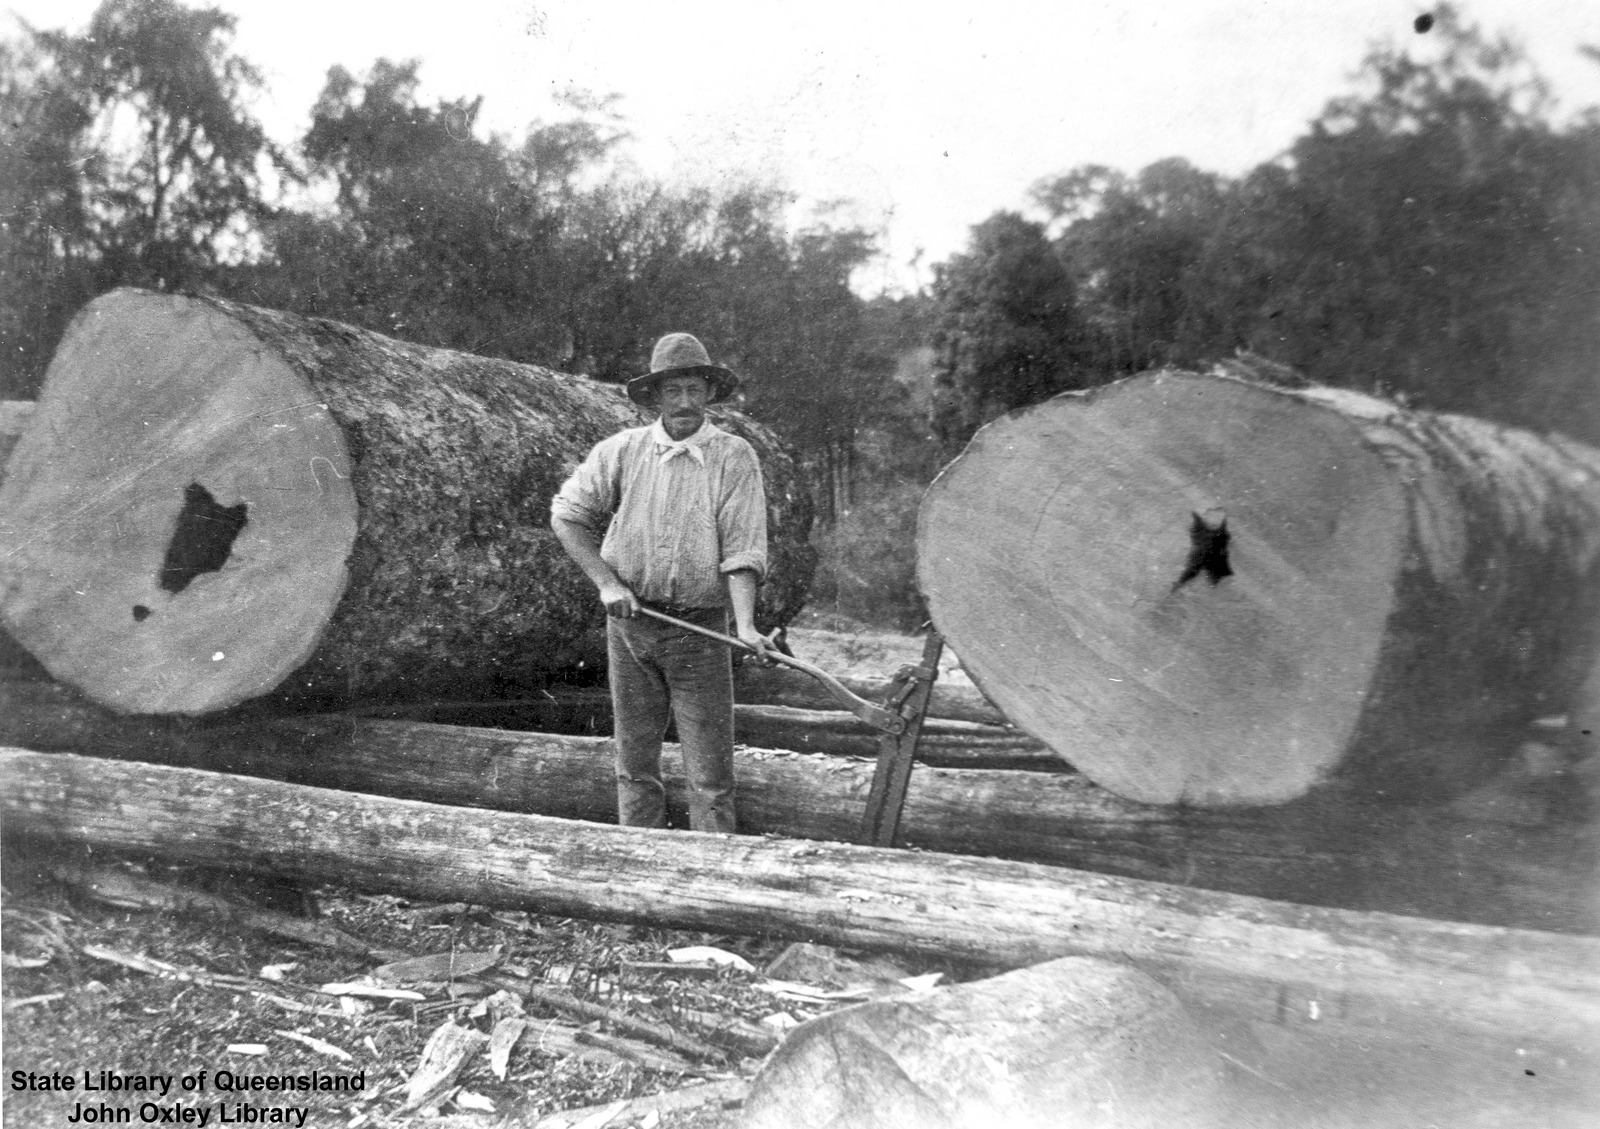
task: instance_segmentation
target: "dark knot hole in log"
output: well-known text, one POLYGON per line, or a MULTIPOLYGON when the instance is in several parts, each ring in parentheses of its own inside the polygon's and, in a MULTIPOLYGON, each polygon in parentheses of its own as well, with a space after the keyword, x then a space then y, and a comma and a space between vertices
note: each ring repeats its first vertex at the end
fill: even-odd
POLYGON ((1190 532, 1190 551, 1184 570, 1173 586, 1174 591, 1204 572, 1213 586, 1233 573, 1228 556, 1229 535, 1225 515, 1219 516, 1215 525, 1210 524, 1200 513, 1192 513, 1190 532))
MULTIPOLYGON (((198 483, 191 483, 184 491, 184 505, 180 512, 158 576, 161 588, 174 594, 181 593, 198 575, 220 569, 228 558, 235 540, 247 521, 248 506, 245 502, 229 507, 220 506, 207 489, 198 483)), ((135 618, 140 618, 136 607, 135 618)))

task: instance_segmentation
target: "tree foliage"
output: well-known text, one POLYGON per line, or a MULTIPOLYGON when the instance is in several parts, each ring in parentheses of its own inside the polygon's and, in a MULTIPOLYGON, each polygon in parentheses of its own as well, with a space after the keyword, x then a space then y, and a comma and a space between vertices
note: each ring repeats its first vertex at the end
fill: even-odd
POLYGON ((1008 410, 1031 403, 1068 388, 1081 386, 1083 333, 1073 279, 1047 239, 1044 226, 1013 212, 1000 212, 973 228, 969 250, 936 267, 933 291, 939 312, 934 339, 938 373, 934 405, 934 428, 947 449, 958 449, 981 423, 1008 410))
POLYGON ((37 45, 51 60, 59 82, 48 84, 48 97, 69 99, 76 105, 80 145, 93 147, 93 159, 86 164, 91 239, 110 271, 131 274, 153 284, 182 284, 228 255, 227 239, 239 239, 263 213, 260 161, 278 156, 242 103, 262 82, 255 68, 228 50, 236 20, 217 8, 188 9, 172 0, 105 0, 82 37, 41 32, 37 45))
MULTIPOLYGON (((1050 248, 1072 280, 1078 311, 1051 322, 1061 332, 1086 323, 1089 380, 1102 381, 1162 364, 1201 365, 1244 348, 1295 367, 1324 383, 1393 392, 1419 404, 1539 428, 1555 428, 1600 443, 1600 397, 1595 396, 1593 358, 1600 354, 1600 260, 1593 241, 1600 226, 1600 120, 1595 113, 1557 127, 1544 83, 1510 42, 1487 36, 1447 4, 1438 8, 1426 54, 1390 45, 1373 48, 1351 93, 1331 100, 1284 157, 1232 180, 1199 170, 1179 158, 1158 162, 1132 176, 1092 164, 1036 184, 1033 195, 1055 237, 1050 248)), ((1030 380, 1026 351, 987 370, 963 369, 959 353, 942 356, 941 380, 958 391, 961 410, 980 418, 1030 380)), ((1028 264, 998 265, 1012 287, 1034 288, 1041 305, 1051 305, 1059 283, 1037 266, 1037 249, 1028 264)), ((940 293, 945 321, 970 317, 971 299, 960 289, 940 293)), ((951 261, 957 271, 989 255, 990 233, 978 228, 970 252, 951 261)), ((989 222, 1015 225, 1017 219, 1000 214, 989 222)))
POLYGON ((413 340, 622 380, 644 369, 656 336, 690 328, 746 378, 748 405, 800 444, 827 486, 825 504, 848 501, 854 433, 879 410, 892 362, 861 343, 861 300, 850 290, 850 275, 874 253, 871 233, 822 223, 794 230, 791 195, 769 185, 669 186, 627 174, 614 158, 628 135, 615 98, 564 90, 554 120, 533 122, 518 140, 482 134, 479 98, 421 100, 418 61, 377 60, 363 75, 332 67, 292 161, 268 143, 244 107, 260 76, 229 49, 234 20, 215 8, 185 9, 175 0, 105 0, 82 35, 30 31, 6 51, 0 98, 7 127, 0 151, 8 218, 0 268, 0 333, 6 333, 7 395, 29 395, 68 316, 93 294, 122 283, 171 288, 202 286, 248 301, 337 318, 413 340), (273 163, 286 181, 309 188, 299 207, 267 206, 262 175, 273 163))
POLYGON ((666 332, 689 327, 746 378, 748 406, 798 441, 833 491, 844 480, 853 430, 887 371, 885 359, 863 355, 857 344, 860 301, 849 288, 850 274, 873 253, 868 232, 822 226, 792 232, 785 220, 791 196, 773 187, 750 183, 719 192, 696 186, 674 188, 623 175, 608 160, 625 135, 612 101, 568 90, 563 103, 575 116, 532 125, 519 145, 475 135, 476 100, 418 104, 418 64, 379 60, 363 79, 336 67, 330 74, 301 147, 311 177, 334 186, 333 215, 288 215, 271 229, 272 262, 260 272, 260 295, 271 304, 312 310, 414 339, 621 380, 642 370, 654 339, 666 332))
POLYGON ((0 151, 0 182, 7 201, 0 300, 7 394, 27 391, 71 311, 93 293, 121 282, 174 288, 204 283, 222 263, 239 256, 268 209, 263 200, 263 172, 287 166, 243 104, 261 82, 257 70, 229 50, 235 19, 215 8, 189 9, 171 0, 105 0, 82 35, 30 31, 22 41, 5 45, 6 74, 0 92, 5 131, 0 151))

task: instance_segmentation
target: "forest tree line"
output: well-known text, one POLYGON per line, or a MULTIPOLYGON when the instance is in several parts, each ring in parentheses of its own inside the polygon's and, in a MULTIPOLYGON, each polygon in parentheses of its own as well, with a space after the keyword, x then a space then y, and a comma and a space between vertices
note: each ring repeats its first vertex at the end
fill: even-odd
POLYGON ((911 577, 914 512, 923 486, 984 421, 1015 407, 1161 365, 1204 366, 1244 348, 1315 379, 1600 443, 1600 110, 1560 120, 1542 81, 1514 46, 1485 34, 1448 6, 1438 9, 1425 62, 1398 45, 1374 47, 1349 93, 1332 99, 1282 156, 1232 178, 1172 157, 1132 174, 1089 164, 1038 181, 1027 213, 1001 210, 973 227, 966 248, 935 267, 931 289, 908 297, 860 297, 851 276, 876 255, 876 232, 827 222, 791 224, 792 195, 774 184, 670 185, 627 171, 627 122, 615 100, 570 90, 556 119, 531 123, 520 138, 483 135, 479 98, 419 100, 419 62, 378 59, 362 73, 331 69, 303 135, 285 148, 267 136, 248 108, 263 79, 232 47, 233 16, 168 0, 105 0, 81 34, 25 27, 0 48, 0 398, 32 397, 69 318, 91 297, 122 284, 201 292, 356 324, 410 340, 620 381, 642 370, 658 334, 687 327, 747 379, 746 409, 784 433, 803 454, 818 492, 822 604, 884 625, 913 626, 920 613, 911 577))
POLYGON ((1159 161, 1133 175, 1091 164, 1039 181, 1031 190, 1038 217, 1000 211, 974 228, 969 248, 940 267, 936 284, 940 434, 956 448, 987 417, 1054 394, 1162 365, 1198 366, 1245 349, 1298 370, 1316 382, 1386 394, 1427 409, 1465 413, 1600 443, 1600 110, 1557 125, 1547 86, 1512 44, 1486 35, 1448 5, 1436 10, 1428 63, 1391 44, 1372 49, 1352 93, 1333 99, 1283 155, 1234 179, 1207 172, 1180 158, 1159 161))

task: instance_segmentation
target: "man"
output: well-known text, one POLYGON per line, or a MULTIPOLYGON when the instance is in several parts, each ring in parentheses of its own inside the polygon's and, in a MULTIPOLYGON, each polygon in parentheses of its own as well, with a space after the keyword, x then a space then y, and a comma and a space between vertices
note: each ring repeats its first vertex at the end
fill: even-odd
POLYGON ((737 638, 761 652, 765 645, 754 624, 755 596, 767 564, 766 505, 758 458, 748 443, 707 421, 706 406, 728 399, 740 382, 731 371, 711 363, 704 346, 692 334, 676 333, 661 337, 654 349, 649 373, 627 382, 629 398, 659 413, 653 425, 626 430, 598 443, 552 501, 552 527, 563 546, 596 586, 606 610, 609 673, 614 713, 619 822, 626 826, 666 826, 659 754, 670 711, 676 721, 688 780, 691 829, 730 833, 735 830, 731 653, 728 646, 637 613, 642 606, 724 633, 730 604, 737 638))

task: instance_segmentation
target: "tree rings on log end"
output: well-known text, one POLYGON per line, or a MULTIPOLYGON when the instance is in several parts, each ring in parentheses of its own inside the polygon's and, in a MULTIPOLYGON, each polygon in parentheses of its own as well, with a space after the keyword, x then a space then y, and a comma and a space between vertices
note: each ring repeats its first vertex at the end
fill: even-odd
POLYGON ((84 688, 105 705, 128 712, 192 713, 219 709, 271 690, 306 660, 347 584, 346 563, 358 529, 350 460, 342 432, 308 382, 241 325, 202 301, 121 290, 95 301, 80 314, 49 369, 35 417, 15 450, 0 498, 0 619, 56 678, 84 688))
POLYGON ((986 425, 929 489, 919 515, 918 576, 934 620, 981 689, 1019 726, 1040 738, 1103 787, 1144 802, 1236 805, 1287 802, 1319 783, 1343 756, 1371 688, 1407 542, 1407 497, 1357 427, 1340 414, 1252 384, 1168 371, 1049 401, 986 425))

